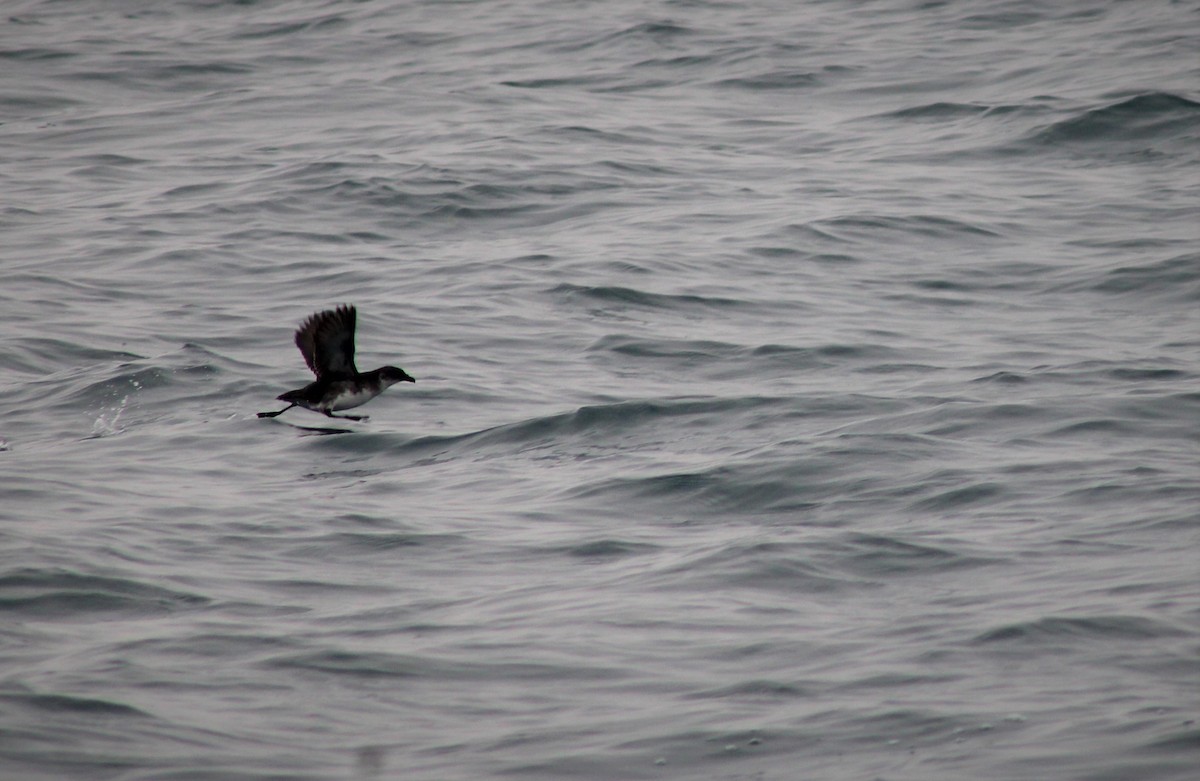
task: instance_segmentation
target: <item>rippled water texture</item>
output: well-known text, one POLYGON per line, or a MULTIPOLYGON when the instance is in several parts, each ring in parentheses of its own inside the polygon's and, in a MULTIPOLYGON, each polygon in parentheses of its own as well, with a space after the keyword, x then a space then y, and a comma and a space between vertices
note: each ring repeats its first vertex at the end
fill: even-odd
POLYGON ((0 778, 136 781, 608 779, 1186 780, 1200 763, 1197 527, 1200 502, 1200 105, 1195 2, 877 2, 172 2, 14 0, 2 6, 0 43, 0 778), (309 378, 291 332, 309 314, 344 302, 358 305, 358 366, 400 365, 417 378, 362 407, 367 422, 332 421, 303 410, 255 418, 309 378))

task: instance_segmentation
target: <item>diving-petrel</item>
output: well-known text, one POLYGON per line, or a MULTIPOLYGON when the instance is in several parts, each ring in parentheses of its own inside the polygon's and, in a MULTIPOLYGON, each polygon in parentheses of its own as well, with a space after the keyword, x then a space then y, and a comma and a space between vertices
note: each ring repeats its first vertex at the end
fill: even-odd
POLYGON ((342 305, 334 309, 313 314, 295 331, 295 342, 317 380, 304 387, 281 394, 276 399, 290 403, 288 407, 278 411, 258 413, 258 417, 275 417, 297 405, 324 414, 329 417, 362 420, 367 416, 334 415, 333 411, 357 407, 372 399, 388 387, 399 382, 416 382, 402 369, 389 365, 364 373, 358 372, 354 364, 356 313, 355 306, 342 305))

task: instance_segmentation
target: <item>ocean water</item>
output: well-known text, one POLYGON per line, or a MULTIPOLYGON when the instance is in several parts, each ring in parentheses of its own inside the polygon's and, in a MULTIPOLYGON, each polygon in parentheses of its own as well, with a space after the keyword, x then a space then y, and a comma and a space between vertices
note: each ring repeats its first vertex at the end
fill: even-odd
POLYGON ((158 781, 582 779, 1183 780, 1200 766, 1200 162, 1200 6, 1193 2, 610 1, 448 2, 9 0, 0 22, 0 778, 158 781), (305 316, 344 302, 358 305, 358 366, 401 365, 418 379, 363 406, 367 422, 330 421, 305 410, 256 419, 310 377, 290 339, 305 316))

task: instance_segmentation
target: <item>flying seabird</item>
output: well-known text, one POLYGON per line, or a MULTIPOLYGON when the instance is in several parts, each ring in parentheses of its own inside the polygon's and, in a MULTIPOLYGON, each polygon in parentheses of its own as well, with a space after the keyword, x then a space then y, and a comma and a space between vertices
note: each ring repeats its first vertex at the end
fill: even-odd
POLYGON ((329 417, 362 420, 367 416, 334 415, 332 411, 352 408, 364 404, 392 385, 403 381, 416 382, 402 369, 389 365, 364 373, 358 372, 354 363, 356 315, 356 307, 343 305, 333 309, 313 314, 295 331, 295 343, 317 379, 304 387, 281 394, 277 399, 290 404, 280 411, 258 412, 258 417, 275 417, 297 405, 324 414, 329 417))

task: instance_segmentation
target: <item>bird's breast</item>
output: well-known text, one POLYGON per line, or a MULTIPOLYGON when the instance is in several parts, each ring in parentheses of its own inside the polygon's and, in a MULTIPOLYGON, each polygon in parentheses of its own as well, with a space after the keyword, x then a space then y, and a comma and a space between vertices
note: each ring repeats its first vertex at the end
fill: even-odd
POLYGON ((342 385, 335 388, 327 395, 323 406, 333 411, 345 410, 362 405, 379 394, 380 390, 361 386, 342 385))

